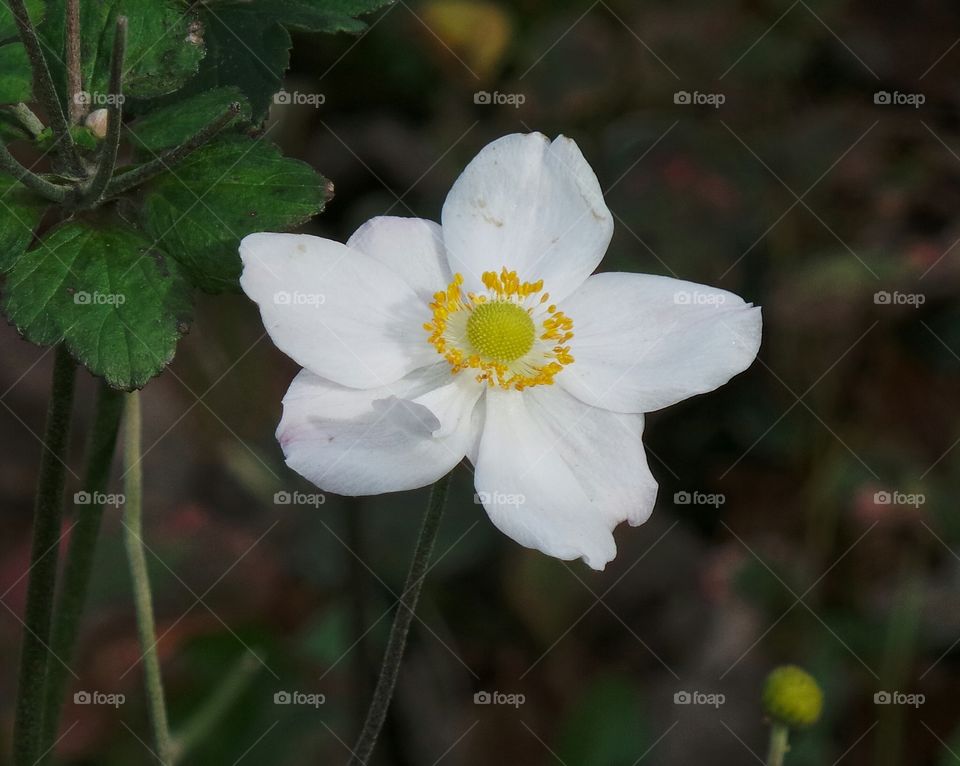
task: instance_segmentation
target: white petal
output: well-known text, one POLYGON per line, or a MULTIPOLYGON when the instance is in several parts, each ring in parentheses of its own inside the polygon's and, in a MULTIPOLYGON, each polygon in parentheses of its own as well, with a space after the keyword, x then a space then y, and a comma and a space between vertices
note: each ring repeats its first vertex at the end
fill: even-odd
POLYGON ((478 494, 494 524, 515 541, 561 559, 583 558, 589 566, 600 570, 615 557, 616 549, 612 531, 622 520, 636 526, 648 518, 656 499, 657 485, 649 470, 641 440, 644 416, 619 414, 587 406, 555 386, 539 386, 522 392, 491 390, 486 396, 486 417, 481 439, 475 479, 478 494))
POLYGON ((284 409, 277 435, 289 466, 322 489, 344 495, 367 495, 418 488, 434 482, 459 463, 476 436, 477 422, 471 420, 469 409, 460 420, 461 427, 444 438, 433 438, 425 427, 418 433, 403 427, 393 410, 405 407, 407 398, 414 398, 443 385, 449 380, 449 366, 443 364, 419 370, 389 386, 366 390, 350 389, 325 380, 305 370, 295 378, 283 401, 284 409))
POLYGON ((305 235, 263 233, 246 236, 241 242, 240 252, 244 267, 240 283, 247 295, 259 304, 264 325, 277 347, 304 367, 325 378, 347 386, 365 388, 386 385, 417 368, 434 362, 437 355, 421 325, 430 318, 429 308, 401 278, 373 258, 334 241, 305 235))
POLYGON ((348 240, 347 246, 359 250, 382 263, 412 287, 426 304, 432 302, 434 293, 446 288, 452 280, 444 252, 441 228, 437 223, 422 219, 383 216, 371 219, 361 226, 348 240))
POLYGON ((393 396, 375 403, 376 407, 382 411, 390 410, 390 415, 399 426, 419 435, 430 435, 437 438, 445 437, 457 431, 469 427, 469 420, 475 404, 486 388, 469 375, 463 373, 450 378, 448 364, 444 361, 439 368, 448 370, 444 384, 418 395, 408 398, 393 396), (404 405, 397 407, 393 406, 398 400, 404 405))
POLYGON ((545 136, 536 133, 508 135, 488 145, 474 158, 455 183, 447 197, 442 212, 443 235, 451 271, 462 273, 467 289, 476 290, 481 287, 480 276, 485 271, 515 270, 522 281, 544 280, 544 287, 555 301, 567 296, 591 274, 603 257, 612 235, 613 224, 596 177, 573 140, 561 136, 551 143, 545 136))
POLYGON ((605 272, 592 277, 559 307, 572 319, 574 336, 569 345, 575 361, 556 377, 557 383, 586 403, 619 412, 649 412, 721 386, 753 363, 761 341, 761 310, 730 292, 661 276, 605 272))

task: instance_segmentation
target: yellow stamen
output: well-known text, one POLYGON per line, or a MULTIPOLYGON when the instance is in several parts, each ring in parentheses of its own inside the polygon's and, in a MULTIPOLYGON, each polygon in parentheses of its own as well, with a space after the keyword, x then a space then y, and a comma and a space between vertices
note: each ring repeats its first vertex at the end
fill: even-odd
POLYGON ((544 307, 550 296, 544 292, 535 302, 527 299, 543 291, 543 281, 521 282, 516 272, 504 268, 500 273, 486 272, 480 277, 489 294, 462 293, 463 277, 458 273, 445 291, 437 292, 430 306, 434 317, 423 327, 429 334, 428 340, 450 364, 452 375, 469 368, 477 371, 476 379, 489 385, 518 390, 537 385, 551 385, 555 376, 574 360, 566 343, 573 337, 573 321, 551 304, 544 307))

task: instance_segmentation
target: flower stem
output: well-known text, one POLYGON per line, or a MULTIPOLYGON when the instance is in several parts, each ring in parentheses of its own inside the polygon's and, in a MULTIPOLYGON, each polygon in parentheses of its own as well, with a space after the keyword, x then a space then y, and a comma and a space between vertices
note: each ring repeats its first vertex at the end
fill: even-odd
POLYGON ((88 187, 82 191, 85 203, 92 207, 100 202, 103 195, 114 174, 121 136, 123 102, 122 79, 127 39, 128 21, 126 16, 119 16, 116 20, 109 83, 110 100, 107 113, 107 132, 101 149, 96 172, 88 187))
POLYGON ((777 722, 773 722, 771 726, 769 746, 768 754, 766 762, 766 766, 783 766, 785 756, 789 749, 788 739, 789 737, 789 729, 785 724, 777 722))
POLYGON ((12 104, 4 107, 6 111, 13 115, 22 128, 34 139, 38 138, 45 128, 43 124, 33 111, 25 104, 21 102, 16 104, 12 104))
POLYGON ((108 186, 104 198, 117 196, 142 184, 161 173, 169 170, 196 150, 210 141, 240 113, 241 105, 235 101, 220 115, 180 145, 169 150, 138 167, 117 176, 108 186))
POLYGON ((65 33, 66 43, 65 47, 67 79, 68 115, 71 123, 79 123, 86 113, 86 103, 79 96, 82 89, 80 28, 80 17, 79 0, 66 0, 66 24, 65 33))
POLYGON ((160 670, 150 584, 142 534, 141 414, 138 391, 127 394, 124 415, 124 469, 125 509, 124 513, 125 543, 134 589, 134 597, 140 644, 144 653, 143 657, 148 708, 153 732, 157 758, 163 766, 172 766, 172 746, 160 670))
POLYGON ((353 751, 349 766, 366 766, 371 756, 383 725, 396 684, 409 630, 422 587, 423 581, 440 526, 451 478, 449 474, 436 482, 432 489, 420 531, 418 541, 393 623, 391 627, 380 673, 366 719, 353 751))
POLYGON ((69 188, 55 184, 32 172, 17 161, 5 146, 0 145, 0 169, 11 175, 28 188, 49 200, 56 203, 62 203, 68 198, 69 188))
POLYGON ((106 490, 119 427, 123 398, 120 392, 101 382, 99 386, 96 413, 87 453, 87 464, 82 488, 90 495, 91 503, 78 510, 76 523, 71 533, 69 546, 61 578, 62 583, 55 610, 50 644, 52 653, 62 661, 50 664, 44 689, 42 751, 50 750, 56 736, 67 678, 66 664, 72 659, 80 621, 86 600, 103 511, 102 496, 106 490))
POLYGON ((24 0, 7 0, 9 7, 14 19, 31 64, 34 95, 42 103, 57 142, 63 148, 61 153, 71 173, 83 174, 83 168, 65 116, 60 103, 53 80, 36 31, 27 11, 24 0))
POLYGON ((37 493, 22 646, 14 731, 13 753, 15 766, 34 766, 39 755, 42 729, 41 714, 43 689, 50 657, 48 644, 55 587, 67 450, 74 389, 75 365, 66 348, 62 345, 57 347, 37 493))

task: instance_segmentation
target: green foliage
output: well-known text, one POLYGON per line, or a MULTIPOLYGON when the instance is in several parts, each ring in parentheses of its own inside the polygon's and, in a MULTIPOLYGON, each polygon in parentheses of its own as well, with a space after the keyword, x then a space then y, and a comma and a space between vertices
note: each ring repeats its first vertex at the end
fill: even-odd
POLYGON ((4 273, 11 268, 29 245, 45 206, 26 190, 11 176, 0 174, 0 273, 4 273))
POLYGON ((64 341, 73 356, 91 371, 116 387, 128 389, 141 387, 171 361, 178 338, 184 333, 190 313, 190 289, 173 261, 151 245, 151 241, 130 227, 116 223, 97 226, 79 222, 68 223, 52 232, 39 246, 20 258, 10 271, 3 308, 10 319, 27 339, 44 346, 64 341))
MULTIPOLYGON (((172 0, 104 0, 100 2, 81 2, 81 53, 83 89, 95 97, 107 93, 111 53, 116 19, 123 14, 128 17, 128 37, 124 81, 125 95, 147 98, 173 92, 195 73, 204 54, 202 38, 198 33, 197 18, 172 0)), ((64 83, 66 79, 64 63, 65 0, 49 2, 47 17, 40 30, 51 50, 58 52, 58 56, 48 56, 48 63, 56 83, 64 83)))
POLYGON ((241 238, 251 232, 292 228, 323 209, 326 194, 324 180, 306 164, 283 157, 272 144, 239 136, 219 140, 196 152, 178 167, 159 177, 151 184, 144 201, 142 217, 145 230, 163 244, 185 268, 197 286, 206 291, 218 292, 235 287, 241 269, 237 247, 241 238))
POLYGON ((559 759, 566 763, 582 766, 633 766, 652 743, 646 731, 643 714, 636 689, 620 677, 609 676, 598 679, 582 694, 564 722, 558 753, 559 759))
POLYGON ((225 112, 231 104, 237 102, 241 104, 241 112, 237 115, 234 124, 249 123, 251 116, 249 104, 240 90, 235 87, 226 87, 212 90, 172 103, 154 110, 128 127, 131 142, 135 147, 145 150, 146 160, 155 152, 178 146, 225 112))
MULTIPOLYGON (((65 157, 56 122, 35 129, 34 149, 49 156, 56 174, 29 187, 59 200, 56 184, 76 185, 55 215, 47 202, 8 175, 0 175, 0 274, 6 275, 0 307, 26 339, 44 346, 64 342, 75 358, 118 389, 140 388, 170 362, 191 314, 191 296, 195 289, 214 292, 236 289, 240 270, 238 243, 249 232, 295 228, 323 210, 330 184, 307 164, 283 157, 274 145, 256 135, 287 69, 291 42, 287 27, 316 32, 360 32, 366 25, 356 17, 384 6, 386 0, 258 0, 189 4, 175 0, 102 0, 80 3, 80 76, 87 110, 108 106, 110 69, 118 17, 127 17, 126 53, 123 68, 126 126, 121 139, 129 144, 136 164, 122 169, 137 180, 93 199, 89 180, 102 156, 102 138, 80 123, 69 126, 81 164, 65 157), (241 106, 226 126, 221 121, 235 103, 241 106), (44 231, 43 220, 62 222, 50 232, 44 231)), ((35 76, 6 1, 0 4, 0 105, 32 101, 35 76)), ((27 0, 28 12, 40 39, 61 107, 72 97, 66 90, 66 0, 27 0)), ((9 108, 0 114, 0 136, 4 141, 30 139, 9 108)), ((42 115, 57 112, 57 104, 43 103, 42 115)))
POLYGON ((259 122, 267 113, 273 96, 281 87, 283 75, 289 64, 290 38, 288 28, 327 33, 345 32, 360 33, 367 25, 356 17, 387 6, 393 0, 250 0, 246 2, 229 2, 212 6, 202 6, 200 11, 208 53, 195 84, 204 90, 224 86, 240 87, 250 102, 254 121, 259 122))
POLYGON ((30 100, 32 88, 27 55, 22 44, 14 43, 0 47, 0 103, 7 104, 30 100))
MULTIPOLYGON (((7 2, 0 3, 0 42, 6 41, 17 36, 17 27, 7 2)), ((26 0, 25 4, 29 15, 34 24, 38 24, 43 20, 46 8, 46 3, 42 0, 26 0)))

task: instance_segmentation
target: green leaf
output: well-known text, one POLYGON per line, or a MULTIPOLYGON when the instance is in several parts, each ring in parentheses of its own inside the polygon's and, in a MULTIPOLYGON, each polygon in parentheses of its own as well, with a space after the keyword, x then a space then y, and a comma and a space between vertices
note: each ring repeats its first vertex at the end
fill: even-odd
POLYGON ((636 689, 622 678, 610 675, 594 682, 567 716, 562 727, 557 760, 579 766, 633 766, 638 756, 644 753, 651 743, 642 714, 636 689))
MULTIPOLYGON (((197 23, 197 16, 172 0, 98 0, 94 2, 81 2, 81 53, 83 88, 91 97, 91 107, 106 105, 99 102, 108 92, 109 70, 117 17, 123 15, 128 17, 128 32, 125 62, 124 89, 126 95, 141 98, 155 97, 174 91, 196 73, 204 53, 202 30, 197 23)), ((55 82, 64 83, 65 17, 64 0, 51 0, 46 20, 40 30, 46 42, 59 55, 47 57, 55 82)))
POLYGON ((250 106, 242 92, 237 87, 225 87, 205 92, 198 95, 174 102, 155 110, 127 127, 130 139, 135 147, 155 152, 168 148, 178 146, 224 113, 232 103, 241 103, 241 111, 231 124, 250 122, 250 106))
POLYGON ((167 258, 136 230, 118 223, 99 228, 80 222, 70 222, 53 231, 39 246, 21 257, 9 273, 3 304, 6 315, 26 339, 44 346, 64 341, 73 356, 94 374, 104 377, 112 386, 128 390, 141 387, 172 360, 178 338, 185 332, 190 312, 190 290, 174 262, 167 258))
POLYGON ((253 121, 259 123, 265 118, 274 95, 281 89, 283 76, 288 66, 291 42, 287 27, 316 32, 343 32, 360 33, 367 25, 356 17, 389 5, 394 0, 246 0, 242 2, 227 2, 201 11, 208 52, 197 80, 191 84, 193 92, 220 86, 237 86, 245 93, 251 104, 253 121))
POLYGON ((200 92, 219 87, 237 87, 245 94, 251 105, 253 121, 259 123, 265 118, 274 94, 281 89, 283 76, 289 64, 289 54, 292 43, 289 33, 268 13, 260 13, 251 8, 226 7, 202 14, 207 55, 201 65, 199 75, 189 86, 191 92, 200 92))
POLYGON ((46 202, 33 195, 10 175, 0 174, 0 274, 8 271, 25 251, 29 244, 46 207, 46 202))
MULTIPOLYGON (((0 3, 0 41, 4 41, 18 36, 18 30, 8 4, 5 0, 0 3)), ((43 20, 46 6, 45 0, 26 0, 25 4, 27 9, 28 15, 35 25, 39 24, 43 20)))
POLYGON ((209 293, 236 289, 240 270, 238 247, 241 238, 256 231, 283 231, 294 227, 322 211, 329 194, 326 181, 307 164, 283 157, 275 146, 263 140, 255 141, 242 136, 224 137, 195 152, 173 169, 151 182, 143 203, 142 212, 144 229, 184 266, 196 285, 209 293))
POLYGON ((12 43, 0 47, 0 103, 8 104, 31 100, 32 92, 32 78, 29 61, 25 48, 19 43, 12 43))
POLYGON ((270 4, 277 18, 287 26, 314 32, 334 33, 345 32, 357 34, 365 30, 368 25, 356 17, 381 9, 392 4, 395 0, 280 0, 270 4))

